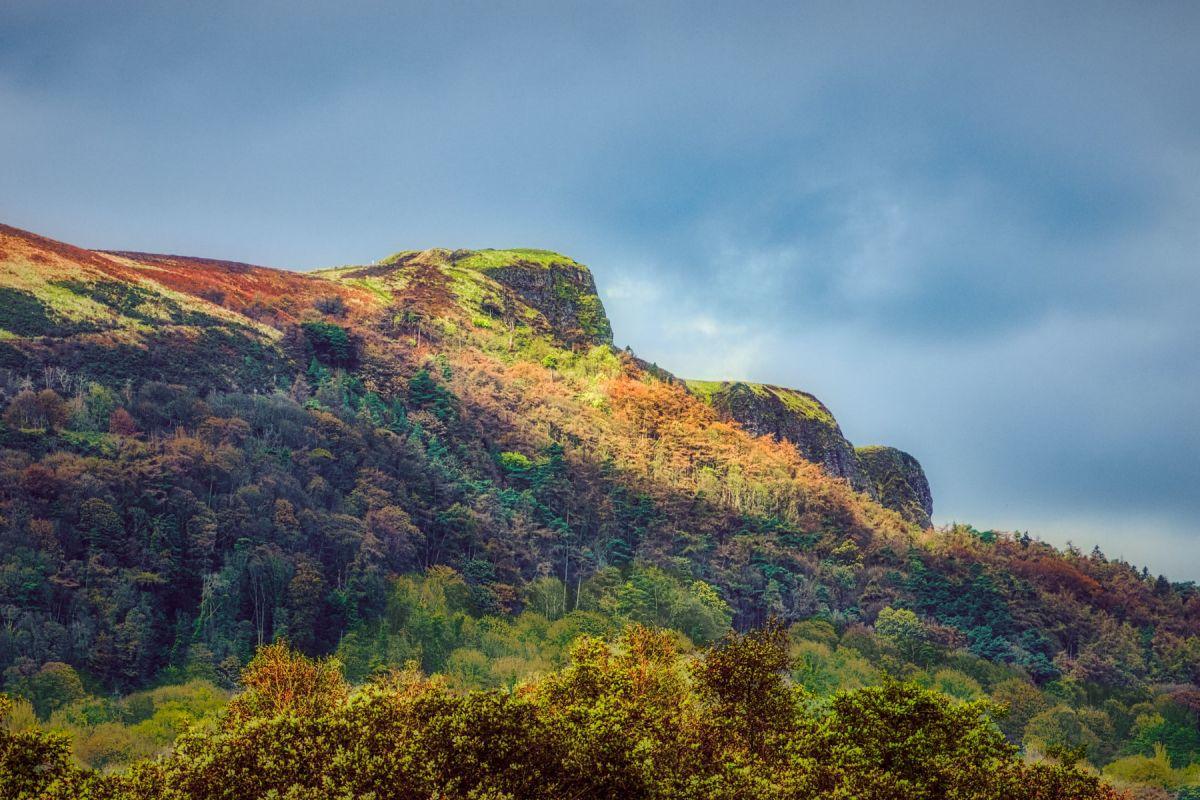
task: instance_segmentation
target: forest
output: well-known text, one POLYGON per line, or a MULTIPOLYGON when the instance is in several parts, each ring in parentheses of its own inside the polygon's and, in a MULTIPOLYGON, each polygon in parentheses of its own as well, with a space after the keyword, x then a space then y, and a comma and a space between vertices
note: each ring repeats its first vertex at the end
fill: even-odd
POLYGON ((589 276, 576 262, 539 251, 401 253, 379 264, 301 276, 238 265, 87 251, 9 232, 5 278, 20 301, 0 308, 0 663, 5 691, 0 790, 12 797, 1034 797, 1200 797, 1200 590, 1091 551, 1059 550, 1026 534, 978 530, 966 524, 922 529, 803 459, 789 442, 751 435, 695 397, 668 373, 613 346, 589 276))

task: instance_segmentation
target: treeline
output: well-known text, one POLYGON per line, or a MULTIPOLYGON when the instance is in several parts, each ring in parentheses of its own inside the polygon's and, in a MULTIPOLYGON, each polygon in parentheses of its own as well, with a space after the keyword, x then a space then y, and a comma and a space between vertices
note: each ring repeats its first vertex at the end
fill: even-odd
MULTIPOLYGON (((254 797, 305 798, 564 798, 859 798, 877 800, 917 797, 1065 800, 1118 797, 1095 777, 1065 763, 1024 761, 989 719, 986 703, 953 701, 910 682, 885 681, 881 686, 845 691, 821 701, 787 680, 788 636, 779 626, 725 638, 699 658, 682 656, 672 636, 635 625, 612 645, 586 635, 574 642, 569 665, 511 691, 458 691, 413 669, 384 672, 356 690, 346 686, 336 659, 312 660, 279 644, 262 647, 240 677, 244 688, 212 728, 183 735, 170 755, 136 763, 124 772, 101 774, 73 766, 63 736, 38 730, 0 732, 0 785, 6 798, 143 798, 193 800, 254 797)), ((0 714, 7 716, 11 705, 0 699, 0 714)))
MULTIPOLYGON (((1009 741, 1030 755, 1046 755, 1086 764, 1114 781, 1136 788, 1142 797, 1189 796, 1200 784, 1200 694, 1189 684, 1162 684, 1140 687, 1105 687, 1066 674, 1039 684, 1020 666, 990 660, 973 653, 939 624, 924 620, 910 609, 884 607, 873 626, 854 624, 838 627, 825 618, 811 618, 790 625, 787 670, 790 680, 816 698, 827 699, 839 692, 881 685, 890 675, 963 702, 991 702, 995 722, 1009 741)), ((404 663, 415 663, 427 673, 441 673, 451 686, 462 690, 511 689, 567 665, 570 643, 581 635, 611 638, 633 623, 665 627, 685 651, 694 639, 703 645, 730 612, 716 604, 704 607, 713 613, 697 617, 696 598, 707 594, 707 586, 687 585, 656 567, 635 566, 624 581, 605 574, 583 584, 580 609, 567 611, 562 602, 564 587, 554 578, 543 578, 529 585, 525 612, 517 617, 482 615, 472 609, 469 586, 460 575, 443 568, 395 580, 383 620, 351 630, 336 652, 348 675, 360 682, 404 663)))
MULTIPOLYGON (((1021 666, 990 660, 970 651, 961 635, 908 609, 884 607, 871 627, 858 623, 837 627, 826 618, 809 618, 790 625, 787 670, 791 681, 822 701, 840 692, 880 685, 889 677, 907 681, 961 702, 991 702, 993 720, 1011 743, 1030 756, 1048 755, 1085 765, 1146 798, 1189 797, 1200 789, 1200 693, 1191 684, 1165 683, 1138 687, 1104 686, 1064 674, 1039 683, 1021 666)), ((706 644, 730 612, 715 601, 698 617, 697 599, 711 591, 705 584, 688 585, 658 568, 638 565, 623 579, 603 573, 582 586, 580 608, 568 612, 562 602, 565 587, 554 578, 541 578, 528 586, 525 611, 517 617, 481 615, 472 608, 469 584, 458 574, 439 567, 422 576, 405 576, 394 582, 383 619, 353 629, 336 652, 348 675, 361 682, 406 662, 443 676, 452 687, 463 690, 512 689, 567 665, 570 643, 581 635, 611 638, 633 623, 666 628, 685 652, 693 641, 706 644)))
MULTIPOLYGON (((1065 676, 1038 687, 1021 668, 993 662, 941 641, 937 628, 909 610, 885 608, 872 628, 855 624, 840 630, 824 618, 807 619, 788 627, 783 674, 814 704, 829 702, 835 695, 899 680, 937 694, 943 702, 983 703, 1001 734, 1028 757, 1076 763, 1147 800, 1192 797, 1200 783, 1200 707, 1195 690, 1177 684, 1110 693, 1101 699, 1090 699, 1095 689, 1065 676)), ((704 637, 729 620, 728 609, 712 604, 705 585, 687 585, 655 567, 635 567, 624 581, 601 580, 584 588, 586 610, 564 610, 564 586, 555 578, 538 579, 526 587, 526 610, 517 616, 480 613, 472 598, 471 585, 454 570, 436 566, 424 574, 399 577, 392 582, 382 618, 357 625, 343 637, 336 654, 343 675, 356 685, 381 680, 402 668, 434 676, 449 690, 523 692, 546 676, 570 667, 572 646, 583 636, 612 642, 637 625, 679 624, 704 637), (705 627, 693 628, 699 605, 707 610, 705 627)), ((45 729, 67 737, 75 763, 100 770, 126 769, 137 762, 169 751, 176 737, 194 727, 208 732, 229 695, 204 679, 160 687, 115 699, 86 692, 78 675, 64 663, 43 670, 19 689, 26 698, 15 701, 9 730, 45 729)), ((686 632, 657 627, 686 661, 698 652, 686 632)))

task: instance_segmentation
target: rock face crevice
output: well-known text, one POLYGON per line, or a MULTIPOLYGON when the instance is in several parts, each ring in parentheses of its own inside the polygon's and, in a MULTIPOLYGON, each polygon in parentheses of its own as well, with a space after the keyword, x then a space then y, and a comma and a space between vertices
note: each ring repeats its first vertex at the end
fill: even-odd
POLYGON ((804 459, 820 465, 827 474, 845 479, 856 491, 863 492, 915 524, 925 528, 931 524, 932 500, 928 482, 919 462, 910 455, 891 447, 865 447, 856 449, 844 436, 834 416, 822 402, 807 392, 775 386, 742 382, 718 382, 689 380, 685 382, 689 392, 708 403, 724 418, 735 421, 752 434, 792 443, 804 459))

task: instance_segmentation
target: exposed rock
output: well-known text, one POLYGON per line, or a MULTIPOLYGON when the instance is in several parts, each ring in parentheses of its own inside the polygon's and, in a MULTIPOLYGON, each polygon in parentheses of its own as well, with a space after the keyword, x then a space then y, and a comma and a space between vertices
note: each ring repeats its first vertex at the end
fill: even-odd
POLYGON ((897 511, 908 520, 922 527, 930 527, 933 508, 931 491, 927 478, 919 462, 911 455, 895 448, 883 446, 859 447, 856 452, 863 472, 872 484, 873 493, 882 505, 897 511))
POLYGON ((498 282, 516 292, 524 302, 543 315, 560 341, 570 346, 581 347, 612 343, 612 331, 590 271, 584 266, 567 257, 547 251, 522 250, 492 251, 455 252, 452 257, 457 266, 479 269, 498 282))
POLYGON ((836 420, 827 408, 813 395, 796 390, 773 386, 740 382, 717 382, 688 380, 686 384, 690 392, 711 405, 724 417, 738 422, 747 430, 756 435, 769 435, 777 440, 791 442, 805 459, 821 465, 828 474, 846 479, 855 490, 872 493, 872 484, 862 471, 853 446, 844 437, 836 420))

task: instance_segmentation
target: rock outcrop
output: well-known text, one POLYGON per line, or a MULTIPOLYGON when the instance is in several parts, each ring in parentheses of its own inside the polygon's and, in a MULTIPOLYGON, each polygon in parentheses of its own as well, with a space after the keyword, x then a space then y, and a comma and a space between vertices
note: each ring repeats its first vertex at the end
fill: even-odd
POLYGON ((567 256, 543 250, 483 250, 479 251, 455 251, 450 260, 455 266, 480 270, 496 281, 512 290, 527 304, 543 315, 560 341, 574 347, 588 347, 600 344, 612 344, 612 331, 590 270, 567 256))
POLYGON ((828 474, 846 479, 855 490, 870 493, 871 485, 862 471, 853 446, 843 435, 836 420, 826 406, 812 395, 801 391, 774 386, 741 382, 715 382, 690 380, 685 382, 691 393, 713 406, 723 417, 736 421, 753 434, 771 436, 777 440, 792 443, 805 459, 821 465, 828 474))
POLYGON ((684 382, 690 393, 710 404, 724 418, 735 421, 754 435, 766 435, 793 444, 802 457, 821 466, 827 474, 845 479, 855 490, 865 493, 920 527, 931 525, 932 499, 929 485, 920 463, 912 456, 894 448, 878 446, 855 448, 845 437, 830 410, 813 395, 798 390, 756 383, 689 380, 684 382))
POLYGON ((862 471, 872 484, 872 493, 881 504, 898 512, 908 520, 922 527, 930 527, 933 508, 932 495, 926 475, 917 459, 905 452, 895 448, 883 446, 859 447, 856 452, 862 471))

